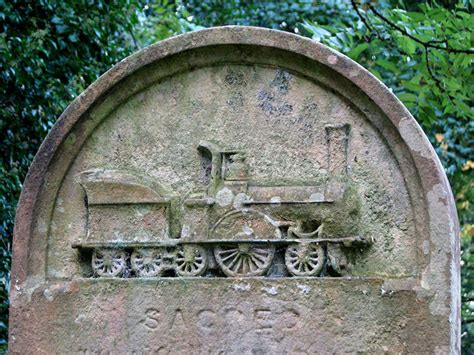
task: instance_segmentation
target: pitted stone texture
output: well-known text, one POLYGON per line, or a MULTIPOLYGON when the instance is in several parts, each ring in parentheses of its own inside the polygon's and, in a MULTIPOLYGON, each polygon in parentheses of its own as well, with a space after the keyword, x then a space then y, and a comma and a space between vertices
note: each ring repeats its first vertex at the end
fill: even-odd
POLYGON ((42 309, 43 315, 40 320, 37 313, 24 312, 19 318, 21 322, 12 334, 25 333, 29 336, 30 350, 41 350, 45 353, 62 352, 95 353, 110 353, 218 354, 223 352, 231 354, 348 353, 364 352, 421 353, 433 348, 430 339, 447 336, 448 329, 439 329, 440 316, 425 317, 429 307, 429 299, 419 298, 413 290, 384 290, 381 280, 342 280, 321 278, 316 282, 306 279, 300 279, 294 282, 280 281, 215 279, 164 279, 155 282, 98 280, 45 284, 33 291, 30 302, 24 300, 24 310, 34 306, 42 309), (40 321, 47 325, 54 323, 54 327, 41 328, 34 325, 40 321))
POLYGON ((20 202, 15 230, 10 339, 11 353, 37 352, 52 353, 214 353, 459 352, 459 259, 458 226, 451 191, 435 153, 414 119, 386 87, 353 61, 315 42, 282 32, 244 27, 228 27, 201 31, 164 41, 123 60, 95 83, 67 109, 42 146, 30 170, 20 202), (95 249, 110 248, 119 256, 121 271, 104 278, 91 268, 92 259, 101 268, 95 249), (247 262, 255 242, 269 251, 264 264, 247 262), (231 265, 221 251, 239 241, 239 258, 231 265), (315 267, 297 269, 306 262, 315 267))

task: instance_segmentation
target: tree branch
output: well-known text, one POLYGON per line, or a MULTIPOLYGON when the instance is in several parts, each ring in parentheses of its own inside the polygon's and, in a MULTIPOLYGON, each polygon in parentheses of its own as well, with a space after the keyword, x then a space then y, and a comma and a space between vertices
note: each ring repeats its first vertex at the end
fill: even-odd
POLYGON ((460 49, 450 48, 446 39, 446 47, 441 46, 437 45, 438 41, 429 41, 425 42, 410 34, 404 29, 391 21, 378 11, 369 3, 368 7, 374 14, 391 27, 395 29, 411 39, 416 42, 422 45, 426 48, 428 47, 443 50, 452 53, 459 53, 474 54, 474 50, 468 49, 460 49))
POLYGON ((444 90, 443 89, 441 85, 441 82, 434 74, 433 70, 432 70, 429 58, 429 52, 427 47, 425 47, 425 56, 426 64, 428 72, 440 90, 444 90))
MULTIPOLYGON (((449 45, 447 41, 438 41, 436 40, 432 41, 424 42, 406 32, 407 31, 393 23, 380 13, 372 7, 372 5, 368 4, 370 10, 374 12, 374 14, 380 18, 385 22, 391 27, 401 32, 414 40, 419 43, 423 45, 424 49, 425 56, 425 60, 428 73, 435 83, 436 87, 442 92, 445 92, 441 80, 437 78, 432 68, 429 56, 429 48, 436 48, 448 51, 453 51, 453 49, 449 48, 449 45), (446 43, 446 48, 433 45, 433 43, 441 43, 446 43)), ((408 53, 405 53, 399 46, 393 45, 388 41, 383 39, 380 35, 377 29, 372 27, 368 24, 367 20, 362 14, 355 0, 351 0, 352 7, 353 7, 361 21, 365 24, 367 28, 373 32, 379 39, 385 42, 395 48, 401 53, 409 57, 408 53)), ((448 98, 453 104, 453 97, 448 94, 448 98)))
POLYGON ((139 49, 139 47, 136 39, 132 28, 129 28, 128 31, 131 37, 135 48, 138 49, 139 49))
MULTIPOLYGON (((435 84, 441 92, 445 92, 447 91, 443 88, 442 83, 435 75, 431 66, 429 56, 429 48, 425 46, 425 56, 426 66, 429 74, 433 80, 434 80, 435 84)), ((451 103, 454 104, 454 97, 447 93, 447 96, 451 103)))
MULTIPOLYGON (((368 20, 362 14, 355 0, 351 0, 352 8, 356 11, 358 16, 362 22, 366 25, 369 30, 371 30, 375 37, 382 41, 387 43, 388 46, 397 50, 404 55, 409 56, 409 54, 402 49, 397 45, 393 43, 392 44, 393 40, 389 39, 385 39, 381 36, 380 31, 376 28, 374 28, 370 25, 368 20)), ((371 40, 369 36, 363 36, 365 37, 367 42, 370 42, 371 40)))
POLYGON ((355 1, 356 0, 351 0, 351 3, 353 8, 356 12, 359 18, 364 24, 367 28, 368 30, 373 31, 373 29, 371 25, 370 25, 365 17, 363 17, 357 4, 355 1))

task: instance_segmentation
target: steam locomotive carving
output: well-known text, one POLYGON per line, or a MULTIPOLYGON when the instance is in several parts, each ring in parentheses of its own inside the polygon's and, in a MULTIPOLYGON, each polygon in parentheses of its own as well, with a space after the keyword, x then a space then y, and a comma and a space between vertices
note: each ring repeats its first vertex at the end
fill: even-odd
POLYGON ((349 264, 345 250, 353 244, 368 245, 371 241, 358 235, 358 193, 351 185, 347 172, 347 154, 350 126, 326 126, 326 142, 328 162, 327 175, 322 182, 294 185, 260 184, 249 178, 245 152, 237 150, 227 150, 208 142, 201 142, 198 148, 201 160, 201 178, 205 190, 183 197, 149 179, 118 170, 91 170, 80 174, 79 183, 85 188, 88 213, 87 238, 72 245, 84 252, 90 251, 93 275, 103 277, 136 277, 224 275, 230 277, 263 276, 318 276, 324 268, 341 275, 348 271, 349 264))

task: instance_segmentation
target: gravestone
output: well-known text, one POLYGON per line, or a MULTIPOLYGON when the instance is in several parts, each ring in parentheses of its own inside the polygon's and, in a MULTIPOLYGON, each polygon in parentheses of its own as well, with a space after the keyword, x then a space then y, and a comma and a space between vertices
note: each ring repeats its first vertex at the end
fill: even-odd
POLYGON ((199 31, 170 39, 142 50, 113 67, 72 103, 54 126, 38 152, 25 183, 16 219, 11 294, 10 349, 12 353, 155 354, 297 354, 359 352, 419 353, 457 353, 459 349, 459 262, 458 225, 452 194, 437 156, 412 116, 381 82, 348 58, 320 44, 292 34, 258 28, 228 27, 199 31))

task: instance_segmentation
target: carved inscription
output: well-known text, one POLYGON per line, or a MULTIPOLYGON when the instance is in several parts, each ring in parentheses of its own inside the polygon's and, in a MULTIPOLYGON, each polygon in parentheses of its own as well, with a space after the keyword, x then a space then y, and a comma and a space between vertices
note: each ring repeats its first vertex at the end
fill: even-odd
POLYGON ((160 311, 154 308, 150 308, 145 311, 145 313, 144 317, 141 321, 141 322, 146 328, 150 330, 154 330, 157 329, 160 323, 160 311))
POLYGON ((300 324, 300 314, 294 307, 256 307, 248 310, 238 306, 225 306, 221 308, 205 308, 192 311, 177 308, 165 315, 163 312, 156 308, 150 308, 146 309, 139 322, 145 330, 152 332, 163 332, 167 330, 172 331, 182 327, 188 331, 207 332, 219 331, 230 332, 247 331, 251 330, 257 333, 263 332, 286 331, 296 330, 300 324))
MULTIPOLYGON (((150 307, 145 309, 139 317, 138 324, 131 332, 139 332, 142 339, 152 339, 139 349, 135 349, 130 353, 143 354, 172 354, 177 353, 177 345, 185 352, 192 352, 198 349, 202 350, 204 345, 213 354, 222 352, 226 353, 235 347, 234 352, 239 353, 239 340, 233 346, 221 349, 212 343, 201 344, 199 339, 218 339, 230 335, 237 340, 246 337, 259 337, 263 343, 278 345, 281 340, 287 337, 294 337, 303 326, 304 322, 301 312, 292 305, 283 304, 264 306, 252 306, 240 304, 200 308, 193 310, 185 308, 175 308, 167 310, 150 307)), ((83 347, 77 351, 83 354, 103 354, 102 350, 95 348, 87 349, 83 347)))

